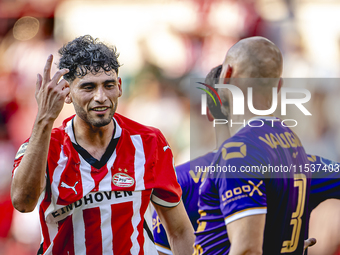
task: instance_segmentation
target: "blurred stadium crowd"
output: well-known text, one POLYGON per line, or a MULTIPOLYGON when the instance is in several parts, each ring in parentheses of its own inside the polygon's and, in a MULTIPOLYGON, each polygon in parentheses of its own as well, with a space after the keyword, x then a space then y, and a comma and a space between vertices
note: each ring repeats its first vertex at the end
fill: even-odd
MULTIPOLYGON (((279 46, 284 55, 284 78, 320 78, 306 81, 306 86, 312 93, 312 100, 308 106, 314 117, 302 122, 296 130, 308 152, 340 162, 340 115, 340 87, 336 78, 340 76, 340 15, 340 5, 339 1, 303 0, 129 0, 106 1, 40 0, 0 0, 0 254, 16 254, 27 255, 36 254, 40 243, 40 235, 38 213, 21 214, 13 210, 10 199, 10 186, 12 165, 17 149, 30 134, 37 108, 34 96, 36 74, 42 72, 47 56, 51 53, 55 55, 54 62, 58 61, 57 50, 66 42, 80 35, 89 34, 116 46, 120 55, 120 75, 123 81, 123 95, 119 102, 118 112, 141 123, 157 127, 164 133, 175 154, 175 163, 180 164, 190 159, 190 138, 195 139, 197 128, 192 128, 190 109, 200 107, 199 102, 190 102, 189 92, 190 78, 204 78, 211 68, 221 64, 229 47, 242 38, 257 35, 265 36, 279 46)), ((322 226, 340 221, 339 215, 330 213, 340 211, 340 203, 334 200, 325 202, 312 216, 316 223, 310 227, 314 237, 323 236, 339 239, 340 230, 336 233, 322 233, 322 226)), ((214 138, 209 133, 212 128, 210 123, 198 123, 208 134, 199 146, 205 152, 214 148, 214 138)), ((66 104, 55 125, 59 126, 62 120, 73 113, 73 107, 66 104)), ((310 249, 309 254, 327 254, 321 243, 310 249)))

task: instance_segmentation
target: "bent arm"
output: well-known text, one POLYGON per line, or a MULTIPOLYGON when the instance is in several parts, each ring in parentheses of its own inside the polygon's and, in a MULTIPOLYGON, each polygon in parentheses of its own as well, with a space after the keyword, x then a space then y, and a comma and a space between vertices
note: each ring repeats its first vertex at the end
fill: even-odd
POLYGON ((227 230, 231 245, 231 247, 229 255, 258 255, 262 254, 263 238, 264 234, 265 220, 265 214, 259 214, 257 215, 253 215, 241 218, 232 222, 227 225, 227 230))
POLYGON ((48 150, 50 141, 51 132, 53 124, 46 121, 37 119, 33 129, 31 137, 24 155, 19 165, 15 171, 12 182, 11 191, 11 197, 14 208, 21 212, 29 212, 33 211, 38 201, 39 197, 46 185, 46 180, 45 175, 46 171, 48 150))
POLYGON ((161 206, 154 204, 154 206, 166 230, 168 238, 173 254, 178 255, 193 254, 193 246, 195 237, 194 236, 194 231, 185 209, 183 205, 182 201, 175 207, 169 208, 161 206))
POLYGON ((36 119, 28 145, 23 157, 19 165, 15 170, 11 187, 11 197, 13 206, 20 212, 28 212, 33 211, 38 201, 39 197, 46 185, 45 172, 46 174, 47 159, 52 128, 55 120, 58 116, 63 107, 64 101, 70 90, 68 82, 59 79, 69 71, 66 69, 62 69, 56 72, 52 79, 50 78, 51 66, 53 58, 51 54, 46 61, 43 76, 38 73, 35 95, 38 105, 38 113, 36 119))

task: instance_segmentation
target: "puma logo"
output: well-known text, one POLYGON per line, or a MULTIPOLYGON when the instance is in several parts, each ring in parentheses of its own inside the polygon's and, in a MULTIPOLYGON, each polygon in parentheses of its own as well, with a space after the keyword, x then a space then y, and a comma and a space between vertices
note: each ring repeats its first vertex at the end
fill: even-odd
POLYGON ((171 148, 167 145, 163 147, 164 152, 168 149, 169 149, 171 148))
POLYGON ((79 183, 77 182, 79 181, 75 182, 74 186, 70 186, 67 184, 63 182, 61 183, 61 187, 68 188, 72 189, 75 193, 77 196, 77 192, 75 188, 75 186, 79 183))

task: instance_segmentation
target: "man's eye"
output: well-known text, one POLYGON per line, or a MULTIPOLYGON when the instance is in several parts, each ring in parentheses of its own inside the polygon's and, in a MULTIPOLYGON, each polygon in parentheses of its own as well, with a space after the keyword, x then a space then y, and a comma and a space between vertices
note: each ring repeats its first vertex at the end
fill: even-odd
POLYGON ((112 88, 116 85, 114 84, 107 84, 106 87, 108 88, 112 88))

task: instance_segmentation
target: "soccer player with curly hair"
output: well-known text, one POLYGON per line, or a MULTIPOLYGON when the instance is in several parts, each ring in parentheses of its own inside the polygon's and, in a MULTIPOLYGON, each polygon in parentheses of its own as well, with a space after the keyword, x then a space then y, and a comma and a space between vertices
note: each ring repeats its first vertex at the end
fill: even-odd
POLYGON ((38 111, 31 136, 20 148, 15 158, 11 194, 13 206, 20 212, 30 212, 37 206, 39 210, 42 236, 42 243, 38 254, 157 254, 151 230, 151 215, 148 208, 151 200, 167 231, 170 243, 175 254, 191 254, 194 239, 193 230, 181 201, 181 189, 177 181, 173 163, 173 157, 170 147, 161 132, 157 129, 139 124, 117 113, 118 98, 122 95, 122 82, 118 75, 119 64, 116 49, 108 46, 89 36, 82 36, 70 42, 60 49, 59 69, 51 79, 50 73, 53 56, 48 57, 43 74, 37 77, 35 96, 38 104, 38 111), (63 107, 64 102, 73 104, 76 114, 66 119, 61 127, 52 129, 53 124, 63 107))

